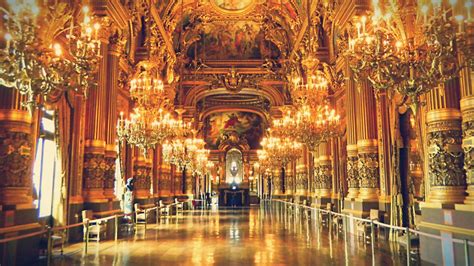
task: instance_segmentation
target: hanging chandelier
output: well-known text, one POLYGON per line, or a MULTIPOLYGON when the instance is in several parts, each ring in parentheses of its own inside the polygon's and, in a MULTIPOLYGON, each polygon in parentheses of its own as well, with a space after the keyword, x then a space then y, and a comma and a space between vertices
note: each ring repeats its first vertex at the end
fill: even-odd
POLYGON ((83 22, 78 27, 74 26, 74 17, 67 4, 61 3, 49 10, 38 6, 35 1, 18 1, 9 4, 9 10, 0 8, 6 32, 3 37, 5 46, 0 51, 0 84, 17 89, 22 95, 27 95, 26 100, 23 104, 29 109, 30 113, 44 101, 52 93, 63 90, 74 90, 87 94, 87 89, 94 84, 94 76, 97 70, 101 42, 98 40, 99 22, 93 23, 94 19, 90 16, 88 7, 83 7, 83 22), (69 33, 66 37, 68 41, 66 54, 64 54, 61 45, 55 41, 66 29, 66 22, 70 20, 69 33))
POLYGON ((204 141, 193 136, 192 138, 181 138, 183 137, 176 138, 170 141, 168 140, 162 145, 163 157, 165 162, 176 165, 181 171, 188 169, 192 171, 196 170, 196 166, 197 160, 204 160, 205 155, 207 160, 207 152, 204 148, 205 144, 204 141))
MULTIPOLYGON (((405 18, 399 17, 400 11, 396 1, 389 1, 390 6, 382 7, 378 0, 372 0, 374 11, 371 17, 362 16, 356 24, 356 37, 349 40, 349 48, 346 54, 357 79, 367 78, 376 91, 395 91, 417 103, 420 95, 424 94, 441 84, 457 76, 461 67, 458 63, 457 49, 468 51, 473 50, 465 48, 466 36, 463 26, 465 16, 453 14, 456 1, 450 1, 453 8, 444 8, 440 0, 433 1, 433 6, 421 5, 418 14, 409 15, 405 18), (421 27, 422 33, 409 32, 403 24, 404 20, 413 21, 414 28, 421 27)), ((472 54, 467 56, 472 58, 472 54)))
POLYGON ((117 133, 118 137, 121 142, 125 141, 129 144, 138 147, 143 153, 145 157, 147 157, 148 151, 155 148, 157 144, 161 143, 166 139, 174 136, 176 129, 180 126, 178 121, 172 118, 170 114, 167 113, 163 114, 161 108, 158 113, 150 111, 140 107, 134 109, 134 113, 130 114, 130 119, 124 119, 124 114, 121 112, 117 127, 117 133))
POLYGON ((312 152, 316 151, 320 143, 328 140, 339 135, 340 133, 340 117, 333 108, 332 110, 327 103, 313 108, 306 105, 301 107, 296 114, 295 120, 296 122, 296 130, 297 140, 307 146, 308 150, 312 152))
POLYGON ((328 94, 328 89, 329 83, 324 73, 320 70, 316 70, 316 71, 307 75, 306 78, 297 75, 293 75, 290 87, 290 91, 293 100, 295 104, 300 105, 308 105, 315 106, 326 98, 328 94))
POLYGON ((289 163, 297 160, 302 154, 302 144, 298 141, 287 138, 282 138, 273 136, 270 132, 270 136, 262 139, 261 144, 264 151, 259 153, 262 156, 267 157, 270 161, 272 166, 278 168, 285 168, 289 163))
POLYGON ((133 100, 139 105, 144 107, 148 109, 153 108, 165 108, 167 104, 170 100, 165 89, 163 81, 159 78, 158 71, 153 65, 145 62, 142 66, 143 68, 140 73, 137 74, 137 78, 132 79, 130 83, 130 95, 133 100))

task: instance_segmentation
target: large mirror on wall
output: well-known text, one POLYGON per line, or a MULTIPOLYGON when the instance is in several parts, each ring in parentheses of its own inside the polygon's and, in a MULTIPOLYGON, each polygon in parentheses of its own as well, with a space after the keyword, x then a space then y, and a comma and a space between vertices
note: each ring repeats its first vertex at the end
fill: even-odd
POLYGON ((227 152, 226 157, 226 183, 233 184, 239 184, 242 182, 243 178, 243 171, 242 152, 236 148, 232 148, 227 152))

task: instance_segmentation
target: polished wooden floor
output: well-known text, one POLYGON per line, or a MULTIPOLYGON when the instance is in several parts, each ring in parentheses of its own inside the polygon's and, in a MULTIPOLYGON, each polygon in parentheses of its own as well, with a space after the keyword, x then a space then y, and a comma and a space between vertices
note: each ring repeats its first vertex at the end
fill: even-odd
MULTIPOLYGON (((307 219, 300 214, 288 213, 277 208, 260 206, 244 209, 209 210, 184 212, 177 217, 162 218, 159 224, 148 225, 147 229, 139 228, 135 234, 117 241, 105 241, 98 243, 91 243, 87 254, 84 253, 83 244, 76 244, 66 248, 64 255, 55 255, 52 265, 373 265, 371 247, 360 238, 349 237, 347 246, 344 242, 344 237, 342 233, 329 232, 317 222, 316 218, 307 219)), ((375 265, 405 265, 405 252, 397 245, 382 241, 377 244, 375 255, 375 265)))

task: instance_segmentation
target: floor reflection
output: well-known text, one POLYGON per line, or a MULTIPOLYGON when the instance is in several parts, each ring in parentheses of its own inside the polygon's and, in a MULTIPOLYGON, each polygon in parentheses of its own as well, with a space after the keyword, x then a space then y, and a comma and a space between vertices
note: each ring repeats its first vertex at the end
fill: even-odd
MULTIPOLYGON (((234 209, 186 212, 180 216, 161 219, 160 224, 149 224, 146 231, 142 228, 133 236, 117 241, 106 241, 98 243, 90 243, 88 253, 84 255, 82 243, 68 247, 65 251, 65 255, 56 257, 51 265, 373 265, 370 245, 355 237, 348 235, 346 245, 344 234, 322 227, 319 218, 314 213, 304 212, 289 212, 285 207, 266 206, 247 209, 234 209)), ((376 247, 375 265, 405 265, 404 252, 399 246, 380 241, 376 247)))

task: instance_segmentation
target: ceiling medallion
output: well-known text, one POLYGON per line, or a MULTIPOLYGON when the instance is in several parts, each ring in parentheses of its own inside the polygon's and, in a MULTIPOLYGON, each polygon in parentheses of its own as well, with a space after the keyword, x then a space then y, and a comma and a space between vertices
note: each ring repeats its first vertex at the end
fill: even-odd
POLYGON ((227 15, 231 14, 232 15, 241 15, 246 14, 251 11, 254 7, 257 1, 258 0, 210 0, 211 3, 214 8, 219 12, 227 15))

